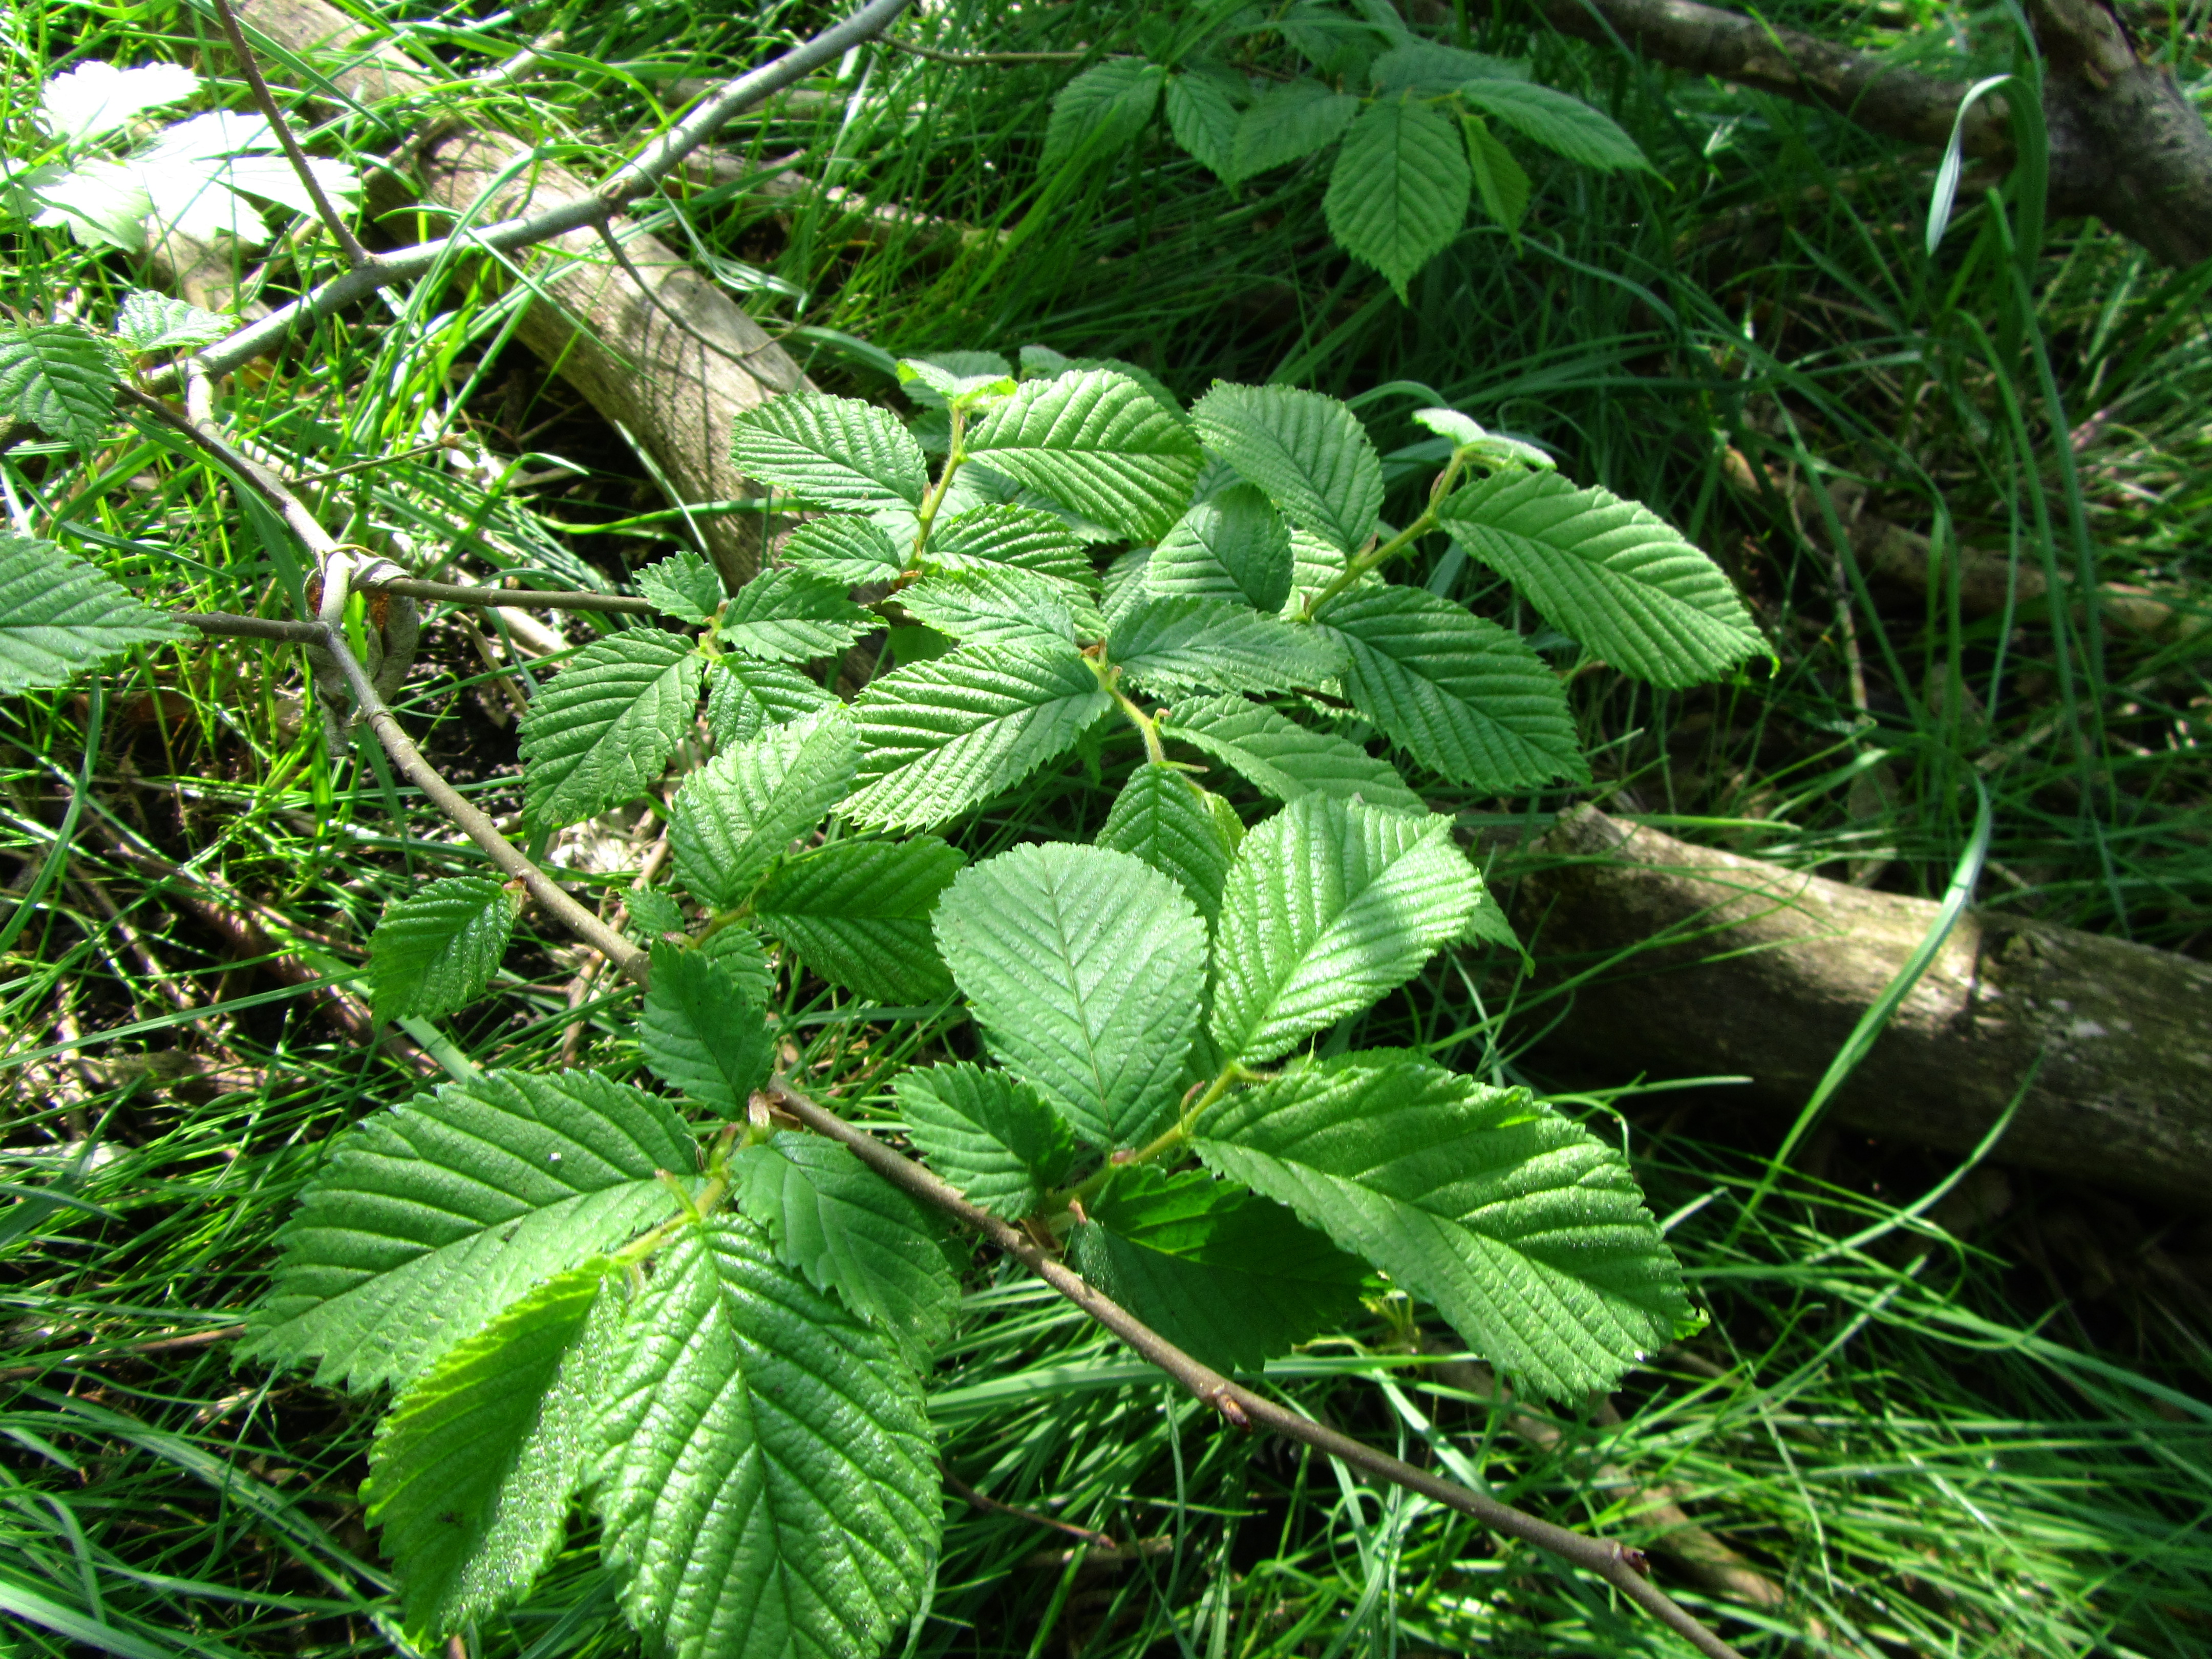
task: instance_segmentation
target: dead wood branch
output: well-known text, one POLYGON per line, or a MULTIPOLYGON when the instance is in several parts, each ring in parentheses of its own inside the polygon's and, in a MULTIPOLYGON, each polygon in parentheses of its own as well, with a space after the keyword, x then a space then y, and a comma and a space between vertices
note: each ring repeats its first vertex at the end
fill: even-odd
MULTIPOLYGON (((1580 987, 1553 1042, 1613 1076, 1749 1074, 1751 1097, 1793 1119, 1856 1024, 1929 933, 1936 902, 1873 891, 1686 843, 1583 807, 1563 817, 1534 850, 1555 860, 1522 878, 1514 902, 1516 922, 1553 978, 1633 951, 1625 973, 1580 987)), ((1961 1153, 1973 1150, 2019 1095, 2018 1112, 1992 1155, 1996 1160, 2115 1185, 2202 1208, 2212 1164, 2212 965, 2135 944, 1993 911, 1968 911, 1833 1103, 1837 1121, 1876 1135, 1961 1153)))
MULTIPOLYGON (((1869 489, 1850 479, 1835 479, 1826 485, 1828 501, 1848 538, 1850 553, 1869 576, 1899 584, 1923 597, 1940 579, 1956 580, 1961 609, 1970 617, 2001 616, 2009 602, 2015 609, 2034 605, 2049 597, 2045 574, 2036 565, 1984 550, 1957 546, 1950 551, 1954 570, 1946 577, 1930 538, 1868 510, 1869 489)), ((2107 583, 2097 588, 2099 614, 2107 624, 2168 641, 2194 636, 2212 621, 2180 591, 2107 583)), ((1757 471, 1738 450, 1728 449, 1723 471, 1731 484, 1750 495, 1770 490, 1789 507, 1801 531, 1812 539, 1813 526, 1826 522, 1813 484, 1800 476, 1784 478, 1770 467, 1757 471)))
MULTIPOLYGON (((2028 9, 2045 70, 2043 104, 2049 144, 2047 210, 2051 217, 2095 216, 2169 265, 2187 265, 2212 256, 2212 133, 2166 67, 2143 60, 2117 16, 2098 0, 2034 0, 2028 9)), ((1545 0, 1544 15, 1559 32, 1602 44, 1621 44, 1657 62, 1830 110, 1877 134, 1924 146, 1947 142, 1967 85, 1900 68, 1886 53, 1856 51, 1747 15, 1685 0, 1545 0)), ((2021 92, 2017 81, 1967 112, 1963 136, 1966 155, 2008 166, 2016 159, 2003 96, 2021 92)))

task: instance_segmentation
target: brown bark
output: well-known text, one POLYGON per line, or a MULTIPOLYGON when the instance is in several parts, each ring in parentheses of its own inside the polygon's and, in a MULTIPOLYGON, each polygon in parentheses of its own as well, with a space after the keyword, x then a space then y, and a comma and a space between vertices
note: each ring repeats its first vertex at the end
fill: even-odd
MULTIPOLYGON (((1968 911, 1832 1104, 1837 1121, 1881 1136, 1961 1153, 1973 1148, 2025 1086, 2016 1116, 1991 1155, 1996 1160, 2108 1183, 2201 1208, 2212 1180, 2212 966, 2158 950, 1997 912, 1968 911)), ((1928 901, 1875 892, 1673 840, 1583 807, 1565 817, 1535 848, 1557 860, 1522 878, 1514 905, 1522 934, 1553 976, 1632 950, 1621 969, 1577 991, 1572 1011, 1553 1039, 1610 1073, 1749 1074, 1749 1096, 1791 1121, 1856 1024, 1929 933, 1938 906, 1928 901)))
MULTIPOLYGON (((616 231, 651 295, 613 263, 602 240, 590 230, 572 231, 535 251, 531 260, 551 301, 532 304, 517 330, 524 343, 569 380, 603 416, 625 428, 659 469, 680 501, 700 502, 759 494, 727 459, 731 422, 738 415, 806 383, 797 365, 734 301, 660 240, 617 222, 616 231)), ((291 51, 325 60, 340 89, 366 104, 422 94, 432 85, 404 57, 322 0, 244 0, 237 9, 252 29, 291 51)), ((416 172, 423 199, 447 210, 467 210, 530 147, 507 135, 478 129, 444 130, 433 126, 416 150, 416 172)), ((513 216, 589 195, 591 185, 568 169, 542 161, 524 169, 476 210, 477 220, 513 216)), ((759 525, 750 514, 701 519, 699 527, 726 581, 733 586, 757 568, 759 525)), ((373 206, 387 213, 404 203, 388 173, 373 186, 373 206)))
MULTIPOLYGON (((2169 265, 2185 265, 2212 256, 2212 134, 2166 68, 2142 61, 2117 17, 2099 0, 2033 0, 2030 15, 2045 64, 2044 112, 2051 149, 2046 208, 2051 217, 2095 216, 2169 265)), ((1623 43, 1656 61, 1829 109, 1875 132, 1921 145, 1946 143, 1968 85, 1896 67, 1885 54, 1856 51, 1748 15, 1685 0, 1545 0, 1544 15, 1560 32, 1603 44, 1623 43)), ((2020 91, 2018 82, 1979 101, 1966 117, 1963 143, 1966 155, 2008 165, 2016 159, 2003 97, 2020 91)))

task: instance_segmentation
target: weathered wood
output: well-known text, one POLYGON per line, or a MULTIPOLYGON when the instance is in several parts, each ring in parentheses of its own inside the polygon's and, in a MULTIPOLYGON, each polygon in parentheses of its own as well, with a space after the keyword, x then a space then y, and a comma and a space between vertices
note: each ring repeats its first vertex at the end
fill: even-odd
MULTIPOLYGON (((1583 807, 1564 817, 1534 848, 1540 860, 1513 896, 1516 924, 1554 982, 1616 953, 1635 951, 1621 966, 1575 992, 1573 1010, 1553 1039, 1616 1076, 1749 1074, 1752 1095, 1790 1121, 1854 1027, 1929 932, 1938 908, 1933 902, 1875 892, 1674 840, 1583 807)), ((2105 1182, 2202 1208, 2212 1194, 2212 966, 2154 949, 1998 912, 1969 911, 1834 1102, 1836 1121, 1872 1133, 1961 1153, 1973 1148, 2027 1084, 2017 1115, 1992 1155, 1996 1160, 2105 1182)))
MULTIPOLYGON (((590 230, 572 231, 536 251, 533 265, 552 301, 531 304, 517 328, 518 337, 580 392, 599 412, 628 430, 683 502, 730 500, 759 493, 727 459, 731 422, 739 414, 806 383, 796 362, 733 301, 665 243, 616 221, 617 234, 651 295, 614 263, 602 240, 590 230)), ((564 167, 542 161, 517 168, 531 147, 510 136, 478 128, 431 128, 416 148, 415 175, 423 199, 447 210, 466 210, 511 169, 514 173, 476 212, 479 221, 514 216, 588 195, 590 185, 564 167)), ((245 0, 236 9, 251 31, 327 66, 335 84, 349 96, 368 105, 428 93, 434 83, 374 33, 320 0, 245 0)), ((696 522, 726 581, 735 584, 757 568, 760 526, 753 514, 708 517, 696 522)), ((373 181, 372 204, 383 212, 406 203, 391 173, 373 181)), ((400 125, 422 131, 428 113, 419 110, 400 125)))

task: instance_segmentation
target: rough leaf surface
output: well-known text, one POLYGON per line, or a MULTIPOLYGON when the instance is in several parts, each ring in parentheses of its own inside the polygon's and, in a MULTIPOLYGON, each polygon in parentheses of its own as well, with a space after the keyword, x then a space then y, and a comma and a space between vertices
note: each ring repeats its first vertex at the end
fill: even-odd
POLYGON ((1286 1204, 1347 1249, 1377 1264, 1411 1295, 1433 1303, 1465 1340, 1528 1388, 1558 1400, 1610 1388, 1632 1363, 1670 1340, 1692 1317, 1679 1269, 1620 1153, 1520 1091, 1488 1088, 1407 1054, 1370 1052, 1344 1056, 1229 1097, 1202 1122, 1196 1148, 1207 1165, 1286 1204))
POLYGON ((1127 854, 1064 843, 1020 846, 962 872, 941 902, 934 921, 940 948, 995 1054, 1043 1091, 1091 1145, 1114 1147, 1142 1140, 1174 1109, 1203 996, 1207 932, 1191 902, 1174 882, 1127 854))
POLYGON ((30 422, 50 434, 83 447, 97 443, 112 422, 118 389, 118 369, 104 343, 81 327, 70 324, 0 325, 0 415, 30 422))
POLYGON ((1373 532, 1384 495, 1380 460, 1358 416, 1342 403, 1318 393, 1285 386, 1251 386, 1218 382, 1191 410, 1191 422, 1206 444, 1262 492, 1295 525, 1316 535, 1346 555, 1358 551, 1373 532))
POLYGON ((656 1264, 651 1285, 629 1323, 599 1429, 603 1460, 597 1503, 623 1611, 653 1650, 678 1659, 755 1659, 872 1655, 882 1649, 915 1607, 942 1525, 939 1482, 919 1382, 890 1341, 780 1262, 757 1224, 732 1218, 690 1229, 656 1264))
POLYGON ((1070 1235, 1071 1258, 1085 1278, 1187 1352, 1218 1370, 1252 1372, 1354 1311, 1369 1270, 1279 1204, 1196 1170, 1170 1175, 1144 1165, 1119 1175, 1070 1235))
POLYGON ((1046 381, 1029 381, 991 413, 967 441, 968 451, 990 467, 1096 521, 1133 537, 1156 537, 1171 525, 1186 503, 1200 468, 1200 452, 1187 425, 1167 411, 1137 380, 1111 370, 1073 371, 1046 381))
POLYGON ((817 1136, 786 1133, 743 1149, 732 1158, 732 1176, 741 1208, 768 1230, 783 1259, 819 1289, 833 1291, 854 1315, 891 1336, 911 1363, 926 1369, 931 1353, 949 1332, 959 1294, 937 1225, 914 1200, 863 1164, 849 1149, 817 1136))
POLYGON ((809 570, 787 568, 765 571, 738 590, 723 607, 715 637, 725 648, 762 660, 791 662, 837 654, 877 621, 872 613, 852 601, 842 582, 809 570))
POLYGON ((782 546, 781 557, 791 566, 846 584, 896 580, 904 569, 903 552, 884 531, 864 518, 839 514, 814 520, 794 531, 782 546))
POLYGON ((1461 133, 1449 118, 1426 104, 1408 100, 1377 101, 1364 110, 1346 134, 1322 205, 1330 232, 1347 252, 1380 272, 1405 301, 1407 280, 1450 243, 1464 225, 1472 191, 1472 172, 1461 133))
POLYGON ((1046 648, 1059 643, 1101 638, 1104 623, 1079 591, 1058 580, 1019 568, 987 567, 928 577, 900 592, 898 601, 915 618, 945 635, 971 645, 1025 643, 1046 648))
POLYGON ((853 783, 860 751, 852 717, 842 707, 831 707, 725 751, 688 779, 672 804, 669 835, 678 879, 688 890, 718 908, 733 905, 748 893, 763 871, 842 799, 853 783))
POLYGON ((1455 493, 1440 511, 1444 527, 1473 555, 1508 577, 1553 624, 1589 645, 1618 669, 1663 686, 1680 689, 1709 680, 1766 647, 1733 586, 1711 559, 1649 509, 1597 488, 1579 488, 1553 472, 1504 472, 1455 493))
POLYGON ((1031 1085, 1002 1071, 958 1061, 902 1072, 893 1086, 909 1138, 939 1174, 957 1186, 976 1206, 1002 1218, 1017 1219, 1036 1210, 1044 1194, 1066 1174, 1077 1146, 1068 1123, 1031 1085))
POLYGON ((1096 591, 1100 583, 1083 543, 1061 520, 1032 507, 1000 502, 975 507, 939 522, 933 528, 925 562, 933 569, 947 572, 1011 568, 1057 579, 1096 591))
POLYGON ((837 702, 836 696, 799 669, 779 664, 754 661, 725 655, 715 661, 708 672, 708 724, 717 745, 725 746, 750 741, 772 726, 788 723, 837 702))
POLYGON ((191 631, 141 604, 112 580, 44 540, 0 533, 0 696, 64 685, 78 672, 98 666, 132 645, 158 643, 190 636, 191 631))
POLYGON ((1230 181, 1234 183, 1316 152, 1341 136, 1360 109, 1358 97, 1335 91, 1317 81, 1299 80, 1267 88, 1238 118, 1231 147, 1230 181))
POLYGON ((1437 948, 1457 937, 1480 896, 1480 879, 1449 837, 1450 818, 1439 815, 1421 819, 1320 796, 1307 796, 1248 833, 1231 865, 1217 931, 1211 1034, 1224 1056, 1253 1065, 1281 1056, 1302 1038, 1365 1006, 1411 976, 1437 948))
POLYGON ((1169 709, 1161 720, 1164 735, 1186 741, 1230 766, 1271 796, 1287 802, 1317 794, 1346 800, 1358 799, 1386 810, 1425 816, 1427 806, 1390 765, 1342 737, 1304 726, 1273 708, 1234 695, 1188 700, 1169 709))
POLYGON ((1201 790, 1185 772, 1170 766, 1149 763, 1135 769, 1116 799, 1097 839, 1097 846, 1132 854, 1177 883, 1211 927, 1217 915, 1234 848, 1201 790))
POLYGON ((1046 649, 1015 645, 954 654, 901 668, 871 684, 853 706, 865 750, 858 776, 862 786, 845 805, 846 815, 857 823, 920 827, 943 822, 1010 787, 1066 750, 1112 705, 1090 665, 1071 644, 1046 649))
POLYGON ((1094 65, 1065 86, 1054 98, 1047 126, 1042 163, 1051 167, 1087 151, 1112 152, 1122 148, 1142 132, 1158 102, 1166 70, 1139 57, 1116 57, 1094 65))
POLYGON ((940 896, 965 863, 965 855, 937 837, 919 836, 898 842, 840 841, 789 860, 771 877, 755 898, 755 915, 760 926, 788 946, 818 975, 876 1001, 890 1005, 925 1005, 951 995, 953 984, 936 947, 929 920, 940 896))
POLYGON ((1117 617, 1109 634, 1109 657, 1131 679, 1160 695, 1173 696, 1197 688, 1264 691, 1317 686, 1342 672, 1345 655, 1334 639, 1311 627, 1297 626, 1261 615, 1243 606, 1193 598, 1152 599, 1117 617))
POLYGON ((519 909, 520 899, 498 882, 482 878, 453 878, 433 882, 411 896, 389 906, 368 942, 375 1018, 380 1021, 410 1015, 436 1017, 464 1006, 480 995, 501 963, 519 909))
POLYGON ((1344 687, 1353 705, 1423 763, 1459 782, 1499 793, 1534 787, 1561 777, 1580 783, 1589 776, 1559 678, 1519 636, 1423 589, 1378 583, 1342 592, 1319 612, 1319 625, 1340 638, 1349 653, 1344 687))
POLYGON ((863 402, 803 391, 775 398, 738 416, 732 424, 732 458, 749 476, 822 506, 868 509, 892 503, 919 505, 927 485, 927 461, 919 444, 890 412, 863 402))
POLYGON ((623 1314, 620 1297, 602 1291, 613 1262, 603 1258, 549 1280, 452 1350, 399 1397, 378 1433, 362 1497, 402 1580, 408 1630, 428 1642, 520 1600, 565 1540, 569 1504, 597 1448, 592 1435, 614 1333, 623 1314))
POLYGON ((1280 611, 1289 598, 1293 577, 1290 530, 1261 491, 1250 484, 1237 484, 1193 506, 1156 547, 1146 568, 1147 580, 1154 594, 1198 598, 1244 605, 1270 615, 1280 611))
POLYGON ((636 583, 641 593, 665 615, 692 623, 704 623, 721 605, 725 596, 720 575, 703 556, 688 549, 684 549, 636 572, 636 583))
POLYGON ((744 1118, 749 1095, 766 1081, 775 1060, 774 1042, 761 1003, 750 995, 741 973, 700 952, 659 943, 651 947, 651 981, 636 1027, 641 1053, 653 1073, 672 1086, 729 1119, 744 1118))
POLYGON ((543 1076, 507 1072, 449 1085, 409 1106, 375 1115, 346 1133, 279 1237, 285 1249, 270 1297, 251 1316, 242 1353, 283 1367, 319 1355, 315 1382, 360 1390, 410 1380, 441 1353, 535 1286, 667 1218, 674 1206, 654 1171, 690 1172, 697 1164, 692 1135, 662 1099, 586 1072, 543 1076))
POLYGON ((532 822, 547 828, 575 822, 643 794, 659 777, 696 713, 703 663, 688 639, 653 628, 628 629, 588 645, 533 699, 519 727, 526 799, 532 822))

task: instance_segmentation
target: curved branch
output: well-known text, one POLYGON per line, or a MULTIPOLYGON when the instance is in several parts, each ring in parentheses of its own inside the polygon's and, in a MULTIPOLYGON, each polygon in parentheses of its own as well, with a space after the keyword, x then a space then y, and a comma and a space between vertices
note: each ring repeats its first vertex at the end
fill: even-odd
POLYGON ((938 1176, 776 1079, 765 1091, 773 1102, 814 1132, 842 1143, 890 1182, 981 1235, 1018 1260, 1076 1306, 1237 1426, 1260 1426, 1394 1485, 1411 1490, 1598 1576, 1711 1659, 1741 1659, 1739 1654, 1650 1581, 1642 1553, 1563 1528, 1333 1431, 1237 1384, 1183 1352, 1011 1224, 979 1209, 938 1176))

